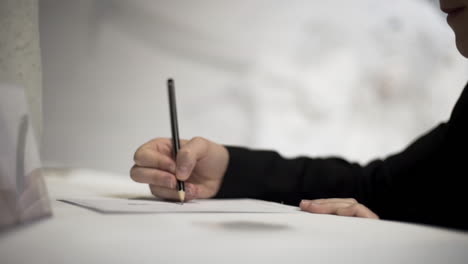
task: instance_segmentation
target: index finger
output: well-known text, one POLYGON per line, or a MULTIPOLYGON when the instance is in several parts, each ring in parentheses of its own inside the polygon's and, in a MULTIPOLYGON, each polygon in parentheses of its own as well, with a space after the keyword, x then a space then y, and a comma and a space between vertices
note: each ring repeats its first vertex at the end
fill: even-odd
POLYGON ((342 208, 346 208, 351 206, 351 204, 344 202, 323 203, 318 203, 311 201, 305 201, 301 202, 300 207, 303 211, 306 211, 314 213, 327 214, 336 214, 339 209, 342 208))
POLYGON ((163 170, 174 173, 176 169, 175 162, 171 157, 167 155, 157 151, 150 148, 141 148, 134 154, 134 161, 136 165, 142 167, 155 168, 163 170))

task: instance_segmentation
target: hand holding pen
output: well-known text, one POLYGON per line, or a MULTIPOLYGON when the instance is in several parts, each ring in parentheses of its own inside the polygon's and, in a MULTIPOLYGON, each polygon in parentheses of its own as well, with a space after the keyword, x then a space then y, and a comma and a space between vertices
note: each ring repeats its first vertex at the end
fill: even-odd
POLYGON ((175 200, 180 200, 179 191, 180 186, 177 181, 184 181, 185 193, 185 201, 197 199, 211 198, 215 196, 219 189, 229 161, 229 155, 227 149, 221 145, 200 137, 196 137, 190 140, 181 140, 176 155, 174 149, 175 144, 172 143, 173 135, 172 138, 156 138, 144 144, 138 148, 134 155, 134 161, 135 163, 130 172, 131 177, 134 181, 148 184, 153 195, 162 199, 175 200))

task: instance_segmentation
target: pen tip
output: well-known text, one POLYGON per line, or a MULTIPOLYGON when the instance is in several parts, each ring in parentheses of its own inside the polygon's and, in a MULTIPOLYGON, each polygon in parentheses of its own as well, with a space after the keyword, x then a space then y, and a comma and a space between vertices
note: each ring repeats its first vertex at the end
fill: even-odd
POLYGON ((167 82, 169 85, 173 85, 174 82, 172 78, 169 78, 167 81, 167 82))
POLYGON ((179 198, 181 203, 183 204, 185 200, 185 192, 184 191, 180 191, 178 192, 179 198))

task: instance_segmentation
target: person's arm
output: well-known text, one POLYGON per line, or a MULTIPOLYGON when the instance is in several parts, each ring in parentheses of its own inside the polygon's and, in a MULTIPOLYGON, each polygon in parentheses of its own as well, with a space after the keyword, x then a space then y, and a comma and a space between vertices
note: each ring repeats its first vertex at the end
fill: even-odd
POLYGON ((410 211, 416 206, 411 202, 403 203, 407 199, 412 199, 416 203, 419 195, 424 195, 425 191, 420 188, 429 175, 426 172, 431 170, 443 144, 447 128, 444 123, 417 140, 402 152, 391 156, 384 160, 375 160, 364 166, 338 158, 310 158, 302 157, 291 159, 285 159, 275 152, 271 151, 256 151, 243 148, 229 146, 229 163, 221 186, 216 197, 221 198, 231 198, 246 197, 262 199, 296 205, 303 199, 334 198, 353 198, 368 207, 382 218, 403 220, 405 217, 412 218, 410 211))

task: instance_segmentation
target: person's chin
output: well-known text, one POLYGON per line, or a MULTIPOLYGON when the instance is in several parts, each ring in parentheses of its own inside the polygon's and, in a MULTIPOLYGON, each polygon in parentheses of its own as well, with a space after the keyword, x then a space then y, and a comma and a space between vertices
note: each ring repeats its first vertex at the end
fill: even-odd
POLYGON ((457 36, 456 42, 457 48, 462 55, 466 58, 468 58, 468 38, 467 36, 459 37, 457 36))
POLYGON ((447 17, 447 21, 449 25, 455 33, 456 41, 456 46, 459 51, 464 57, 468 58, 468 29, 466 25, 468 25, 468 7, 459 12, 454 14, 450 13, 447 17))

